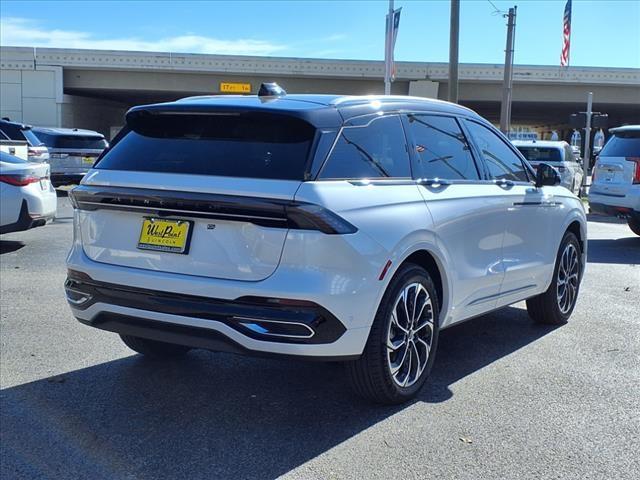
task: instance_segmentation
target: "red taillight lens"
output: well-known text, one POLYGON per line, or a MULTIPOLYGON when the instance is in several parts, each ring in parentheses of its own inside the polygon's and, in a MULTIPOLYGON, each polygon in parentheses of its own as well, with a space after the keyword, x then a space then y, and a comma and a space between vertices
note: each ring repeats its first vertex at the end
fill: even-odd
POLYGON ((630 161, 635 163, 635 165, 633 180, 633 184, 640 184, 640 157, 626 157, 626 161, 630 161))
POLYGON ((6 183, 15 186, 23 187, 33 183, 39 182, 40 178, 34 176, 12 175, 0 175, 0 182, 6 183))

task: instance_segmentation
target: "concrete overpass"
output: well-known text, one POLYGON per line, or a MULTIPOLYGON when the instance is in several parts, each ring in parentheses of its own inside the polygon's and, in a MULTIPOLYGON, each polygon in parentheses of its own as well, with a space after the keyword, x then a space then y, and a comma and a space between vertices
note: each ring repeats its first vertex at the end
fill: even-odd
MULTIPOLYGON (((255 93, 262 81, 276 81, 289 92, 304 93, 319 92, 353 94, 383 94, 383 61, 369 61, 237 56, 15 47, 0 47, 1 115, 32 124, 90 128, 107 134, 122 123, 122 115, 131 105, 171 100, 189 95, 221 94, 221 83, 247 84, 251 93, 255 93)), ((512 114, 514 125, 532 128, 543 134, 553 129, 568 132, 567 120, 570 113, 584 110, 587 92, 594 91, 594 110, 610 114, 610 125, 640 122, 640 69, 579 67, 515 66, 512 114)), ((460 70, 459 102, 474 109, 494 122, 498 121, 503 70, 501 65, 461 64, 460 70)), ((446 99, 448 92, 448 64, 441 63, 398 62, 396 82, 392 85, 392 93, 446 99)))

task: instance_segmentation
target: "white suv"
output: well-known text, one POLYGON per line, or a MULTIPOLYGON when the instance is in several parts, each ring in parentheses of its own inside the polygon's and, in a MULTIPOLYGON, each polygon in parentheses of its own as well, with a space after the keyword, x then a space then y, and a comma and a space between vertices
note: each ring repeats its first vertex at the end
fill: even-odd
POLYGON ((595 213, 620 216, 626 218, 631 229, 635 234, 640 235, 640 125, 631 125, 610 129, 612 136, 600 152, 593 170, 592 184, 589 194, 590 210, 595 213))
POLYGON ((70 196, 75 208, 73 245, 68 258, 67 299, 76 318, 87 325, 119 333, 126 344, 139 353, 160 357, 180 355, 192 348, 260 355, 282 355, 298 358, 345 361, 356 392, 377 402, 398 403, 413 397, 425 382, 434 361, 439 330, 524 299, 535 322, 559 324, 567 321, 575 305, 586 257, 586 220, 581 201, 560 185, 558 173, 550 166, 539 166, 537 176, 511 143, 485 120, 465 107, 433 100, 407 97, 350 97, 323 95, 272 95, 262 96, 189 98, 171 103, 135 107, 126 114, 126 127, 70 196))

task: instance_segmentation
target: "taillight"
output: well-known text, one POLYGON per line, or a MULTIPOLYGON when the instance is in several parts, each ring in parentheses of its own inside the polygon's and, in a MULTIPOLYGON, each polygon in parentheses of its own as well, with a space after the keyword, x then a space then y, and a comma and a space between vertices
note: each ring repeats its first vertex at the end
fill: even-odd
MULTIPOLYGON (((596 173, 597 165, 599 158, 599 156, 596 156, 593 167, 592 168, 592 174, 591 183, 593 184, 595 181, 596 177, 596 173)), ((588 172, 587 173, 588 175, 588 172)))
POLYGON ((0 175, 0 182, 1 182, 15 186, 23 187, 36 182, 40 181, 39 177, 28 175, 0 175))
POLYGON ((634 162, 635 164, 635 168, 633 178, 633 184, 640 184, 640 157, 626 157, 626 161, 634 162))

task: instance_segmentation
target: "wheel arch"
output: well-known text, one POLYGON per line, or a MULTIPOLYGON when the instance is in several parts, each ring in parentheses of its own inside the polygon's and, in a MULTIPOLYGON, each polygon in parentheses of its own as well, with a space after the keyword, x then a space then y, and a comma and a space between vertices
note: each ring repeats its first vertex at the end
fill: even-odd
POLYGON ((451 288, 445 267, 445 263, 435 249, 431 248, 427 245, 420 245, 401 256, 401 259, 390 274, 385 289, 402 266, 408 263, 412 263, 422 267, 429 273, 436 289, 438 304, 440 311, 440 320, 441 325, 447 317, 450 303, 450 296, 451 288))

